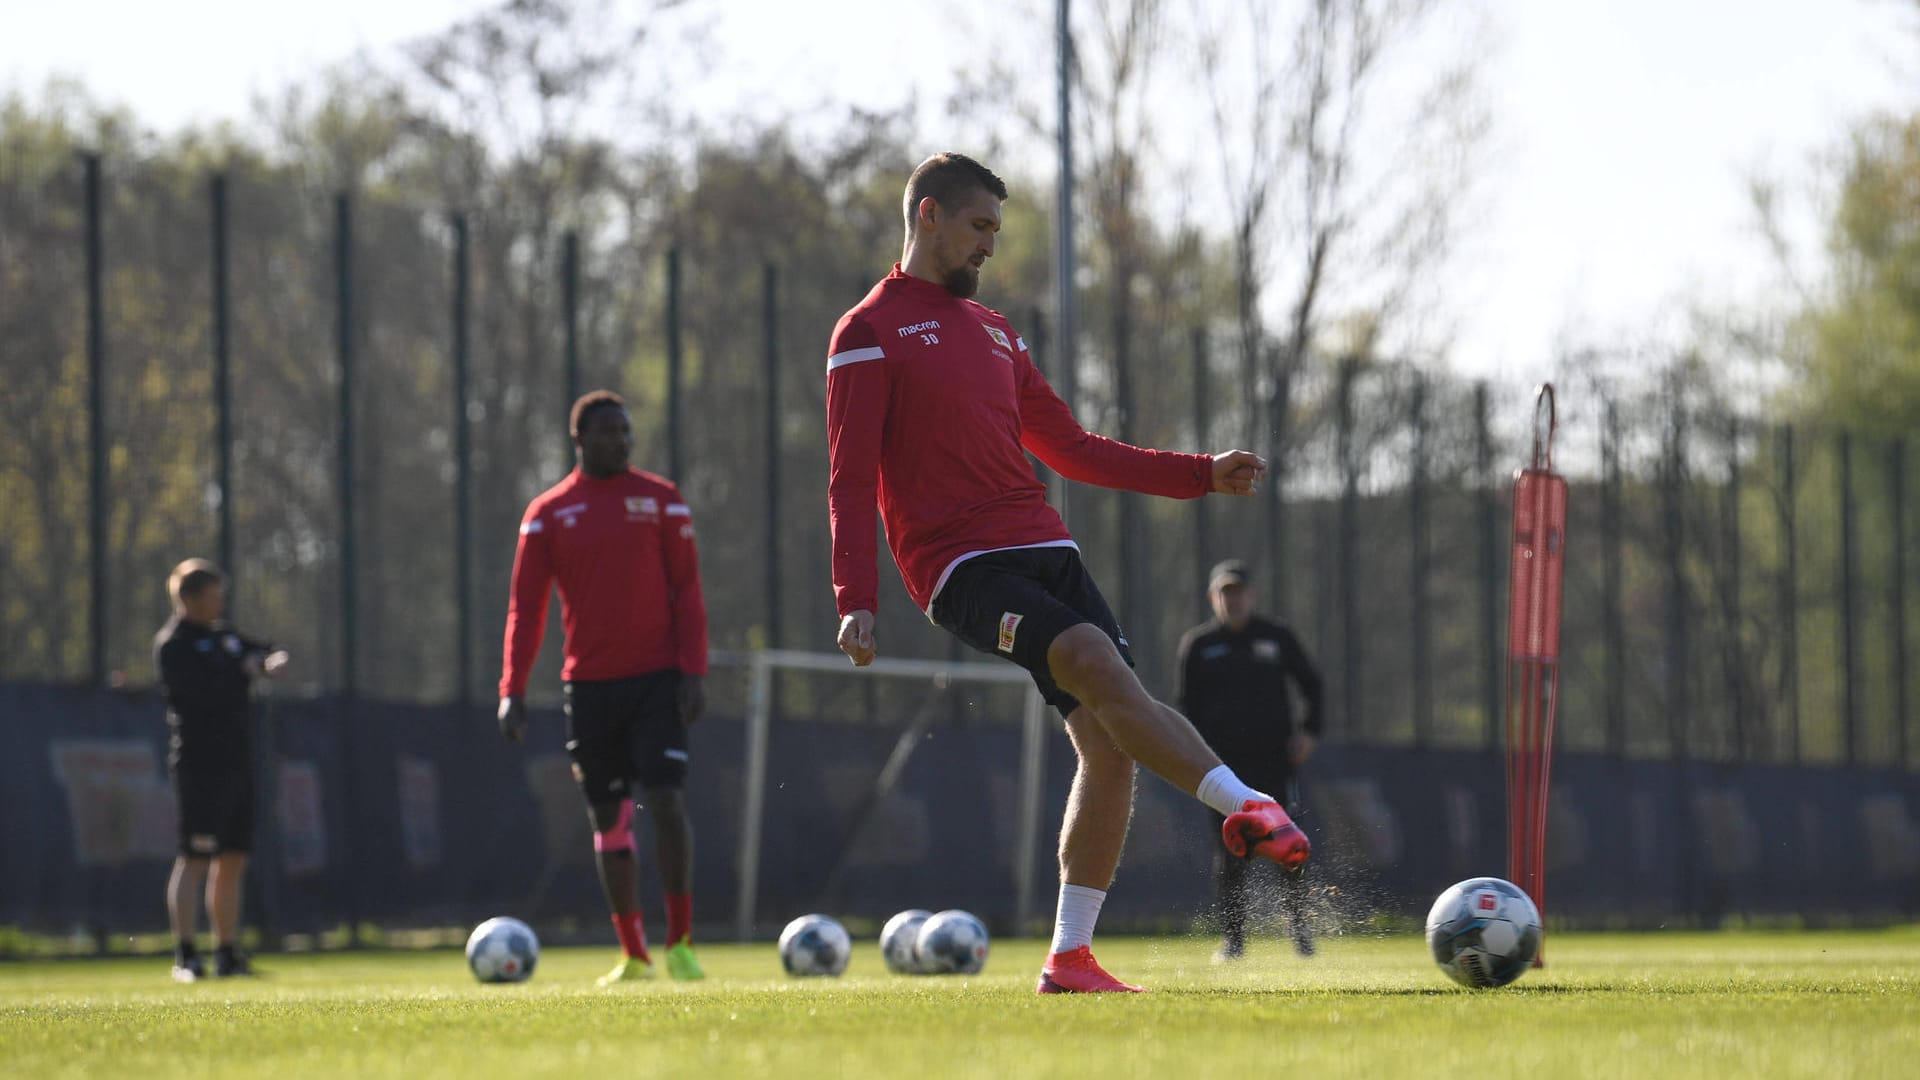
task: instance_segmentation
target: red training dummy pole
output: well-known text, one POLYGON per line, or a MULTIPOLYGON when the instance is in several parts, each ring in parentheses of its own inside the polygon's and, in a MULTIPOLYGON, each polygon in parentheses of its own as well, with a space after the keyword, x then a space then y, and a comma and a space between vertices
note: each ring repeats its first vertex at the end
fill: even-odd
MULTIPOLYGON (((1545 919, 1545 847, 1554 725, 1557 701, 1562 611, 1563 553, 1567 515, 1567 484, 1551 467, 1556 418, 1555 397, 1551 384, 1542 384, 1536 395, 1532 464, 1518 473, 1514 484, 1505 734, 1510 879, 1530 896, 1545 919)), ((1544 947, 1534 966, 1544 965, 1544 947)))

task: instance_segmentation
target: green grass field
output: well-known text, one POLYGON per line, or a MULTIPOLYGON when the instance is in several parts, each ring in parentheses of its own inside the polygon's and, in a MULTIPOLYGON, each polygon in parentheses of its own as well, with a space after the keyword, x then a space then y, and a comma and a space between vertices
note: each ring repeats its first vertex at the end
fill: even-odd
POLYGON ((1298 961, 1281 942, 1260 942, 1239 966, 1214 967, 1208 939, 1102 939, 1098 952, 1109 968, 1154 988, 1148 996, 1036 997, 1031 991, 1043 943, 1000 941, 983 976, 970 979, 892 977, 870 943, 859 946, 847 977, 805 980, 783 978, 772 946, 705 946, 706 983, 653 982, 600 991, 591 980, 612 962, 613 949, 547 950, 533 982, 504 988, 476 985, 457 951, 264 957, 262 979, 171 984, 164 959, 0 963, 0 1072, 10 1076, 465 1076, 911 1076, 1395 1077, 1400 1076, 1920 1076, 1920 927, 1884 931, 1551 935, 1548 967, 1499 992, 1458 990, 1430 964, 1416 936, 1329 940, 1315 960, 1298 961))

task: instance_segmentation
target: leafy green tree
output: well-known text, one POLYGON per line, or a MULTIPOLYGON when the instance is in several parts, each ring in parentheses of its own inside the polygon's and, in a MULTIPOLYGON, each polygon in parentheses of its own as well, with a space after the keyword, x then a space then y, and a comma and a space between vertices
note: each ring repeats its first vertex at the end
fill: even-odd
POLYGON ((1809 407, 1822 418, 1856 430, 1893 437, 1909 435, 1920 429, 1920 116, 1882 117, 1864 123, 1852 133, 1841 168, 1839 193, 1826 234, 1830 289, 1811 303, 1798 325, 1794 349, 1809 407))

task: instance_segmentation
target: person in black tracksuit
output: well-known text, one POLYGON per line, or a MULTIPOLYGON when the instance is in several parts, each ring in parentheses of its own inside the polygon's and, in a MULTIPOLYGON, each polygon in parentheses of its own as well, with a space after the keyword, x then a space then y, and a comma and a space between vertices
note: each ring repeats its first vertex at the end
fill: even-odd
POLYGON ((168 885, 168 910, 177 941, 173 978, 190 983, 207 973, 193 943, 202 884, 217 946, 215 973, 223 976, 252 974, 238 946, 241 885, 253 836, 253 788, 249 708, 250 683, 258 675, 275 675, 287 664, 286 652, 243 636, 222 621, 225 610, 225 580, 220 571, 205 559, 190 559, 177 566, 167 583, 175 614, 155 637, 155 659, 167 707, 169 734, 168 762, 179 809, 179 850, 168 885))
MULTIPOLYGON (((1253 787, 1275 794, 1298 821, 1297 770, 1311 757, 1321 732, 1322 677, 1294 634, 1279 622, 1254 614, 1247 565, 1236 559, 1216 564, 1209 576, 1209 597, 1216 618, 1187 632, 1180 642, 1177 666, 1179 707, 1222 760, 1253 787), (1290 687, 1297 690, 1306 707, 1296 725, 1290 687)), ((1243 956, 1250 903, 1246 859, 1234 857, 1222 847, 1216 856, 1216 880, 1224 940, 1218 958, 1228 961, 1243 956)), ((1313 940, 1304 912, 1305 889, 1302 871, 1283 872, 1282 901, 1290 920, 1296 950, 1305 957, 1313 954, 1313 940)), ((1216 814, 1214 835, 1219 835, 1220 820, 1216 814)))

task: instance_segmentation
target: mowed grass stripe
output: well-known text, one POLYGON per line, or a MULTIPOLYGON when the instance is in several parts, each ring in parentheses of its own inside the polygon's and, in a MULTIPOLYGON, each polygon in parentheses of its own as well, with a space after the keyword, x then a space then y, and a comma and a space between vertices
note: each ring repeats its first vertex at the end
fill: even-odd
POLYGON ((502 988, 475 985, 456 951, 264 957, 265 979, 172 985, 163 959, 0 964, 0 1066, 10 1076, 448 1076, 589 1075, 599 1070, 665 1076, 1238 1076, 1307 1069, 1320 1076, 1429 1076, 1458 1068, 1495 1076, 1912 1076, 1920 1054, 1920 931, 1549 936, 1549 968, 1501 991, 1466 992, 1442 978, 1415 937, 1328 940, 1315 960, 1297 960, 1283 941, 1260 941, 1241 965, 1213 966, 1209 939, 1102 939, 1102 962, 1156 991, 1141 997, 1038 998, 1031 993, 1043 943, 998 941, 985 975, 970 979, 891 976, 871 943, 861 945, 843 979, 786 979, 771 946, 705 946, 701 952, 711 977, 705 984, 643 983, 602 991, 591 983, 613 960, 613 949, 549 949, 532 983, 502 988))

